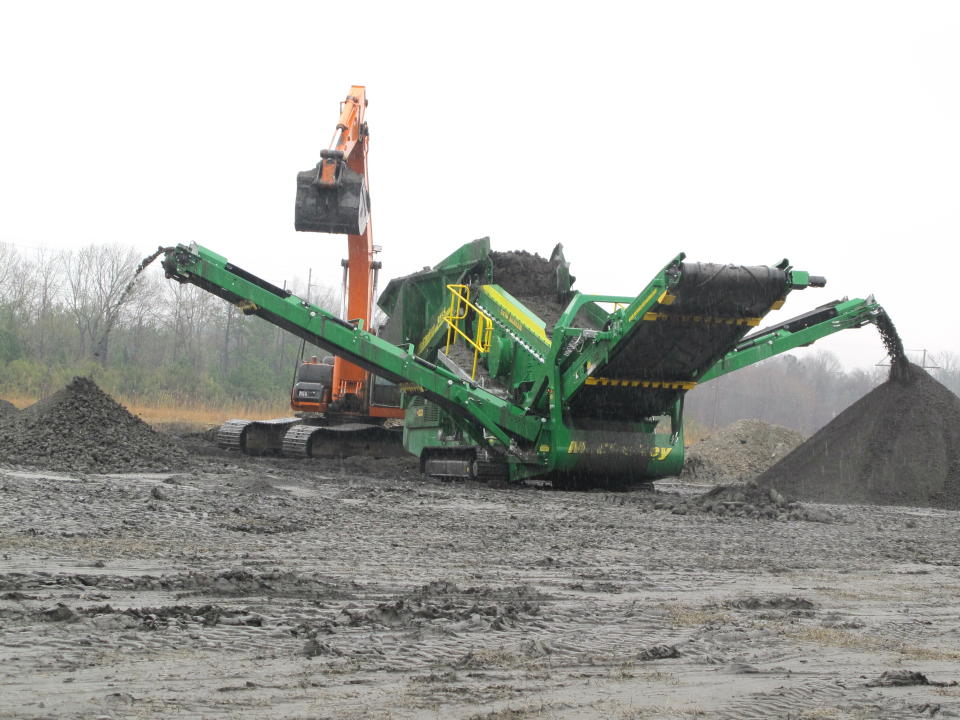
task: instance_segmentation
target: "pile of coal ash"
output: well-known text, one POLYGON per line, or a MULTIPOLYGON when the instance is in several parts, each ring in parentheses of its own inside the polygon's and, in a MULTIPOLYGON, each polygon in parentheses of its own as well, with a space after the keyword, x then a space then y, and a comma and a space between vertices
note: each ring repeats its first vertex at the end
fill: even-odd
POLYGON ((187 456, 173 444, 172 440, 158 433, 101 391, 91 379, 78 377, 57 393, 15 414, 0 418, 0 462, 57 471, 97 473, 168 471, 187 467, 187 456))
POLYGON ((902 505, 960 509, 960 399, 921 368, 901 360, 893 363, 889 379, 844 411, 781 461, 758 478, 758 482, 794 497, 821 502, 902 505))
POLYGON ((544 321, 549 332, 566 307, 566 299, 557 298, 557 263, 528 252, 520 250, 507 252, 491 252, 490 255, 494 265, 493 282, 499 285, 544 321))
POLYGON ((15 405, 1 398, 0 399, 0 418, 6 417, 15 414, 19 412, 15 405))
POLYGON ((696 442, 687 449, 684 468, 680 478, 685 481, 715 483, 747 482, 771 467, 801 443, 805 439, 802 433, 755 419, 739 420, 696 442))

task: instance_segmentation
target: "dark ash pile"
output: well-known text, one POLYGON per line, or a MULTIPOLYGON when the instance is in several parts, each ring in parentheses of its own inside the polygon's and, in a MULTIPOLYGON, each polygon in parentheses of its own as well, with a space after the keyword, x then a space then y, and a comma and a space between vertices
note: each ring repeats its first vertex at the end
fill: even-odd
POLYGON ((890 379, 856 402, 782 460, 758 478, 758 482, 800 499, 822 502, 924 506, 952 509, 960 509, 960 399, 917 365, 903 364, 891 373, 890 379))
POLYGON ((0 398, 0 418, 6 417, 15 414, 19 412, 15 405, 6 400, 0 398))
POLYGON ((72 472, 105 473, 166 471, 182 469, 187 466, 187 457, 173 442, 130 413, 97 387, 91 379, 78 377, 57 393, 17 413, 0 417, 0 462, 57 471, 72 472))

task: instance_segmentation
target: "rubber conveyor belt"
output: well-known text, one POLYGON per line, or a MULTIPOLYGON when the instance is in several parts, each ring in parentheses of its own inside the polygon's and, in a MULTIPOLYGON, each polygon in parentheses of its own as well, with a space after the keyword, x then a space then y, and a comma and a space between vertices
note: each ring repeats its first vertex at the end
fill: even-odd
POLYGON ((767 266, 746 266, 683 262, 680 266, 679 276, 664 299, 612 348, 607 362, 594 368, 590 380, 571 397, 571 415, 592 420, 635 420, 664 413, 671 407, 678 395, 693 386, 701 375, 735 346, 788 291, 788 279, 785 270, 767 266))

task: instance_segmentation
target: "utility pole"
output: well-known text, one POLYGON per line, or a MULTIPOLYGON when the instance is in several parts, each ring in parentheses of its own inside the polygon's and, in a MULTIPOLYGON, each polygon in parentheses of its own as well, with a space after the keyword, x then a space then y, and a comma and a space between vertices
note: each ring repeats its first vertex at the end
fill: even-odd
MULTIPOLYGON (((917 353, 921 354, 921 362, 919 365, 923 370, 942 369, 940 366, 934 365, 928 365, 927 362, 928 350, 925 348, 921 349, 905 349, 904 353, 917 353)), ((882 360, 874 366, 881 367, 889 367, 890 363, 882 360)))

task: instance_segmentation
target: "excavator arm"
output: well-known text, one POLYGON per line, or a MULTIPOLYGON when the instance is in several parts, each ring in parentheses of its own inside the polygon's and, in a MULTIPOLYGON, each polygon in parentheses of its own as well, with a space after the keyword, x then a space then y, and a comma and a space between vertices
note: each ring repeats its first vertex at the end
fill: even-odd
POLYGON ((302 231, 363 235, 369 221, 369 198, 366 163, 368 131, 364 118, 366 104, 365 87, 353 86, 342 106, 330 148, 321 151, 321 160, 313 169, 298 173, 295 215, 295 230, 302 231))
MULTIPOLYGON (((373 230, 369 210, 369 197, 367 163, 369 133, 364 117, 367 103, 364 86, 353 86, 343 103, 330 148, 321 152, 321 160, 313 169, 298 173, 295 213, 295 227, 297 231, 348 234, 348 257, 345 262, 342 295, 344 302, 341 320, 362 325, 365 330, 371 330, 376 279, 379 263, 374 260, 373 230)), ((367 411, 370 377, 368 371, 338 356, 334 362, 331 408, 351 412, 367 411)))

